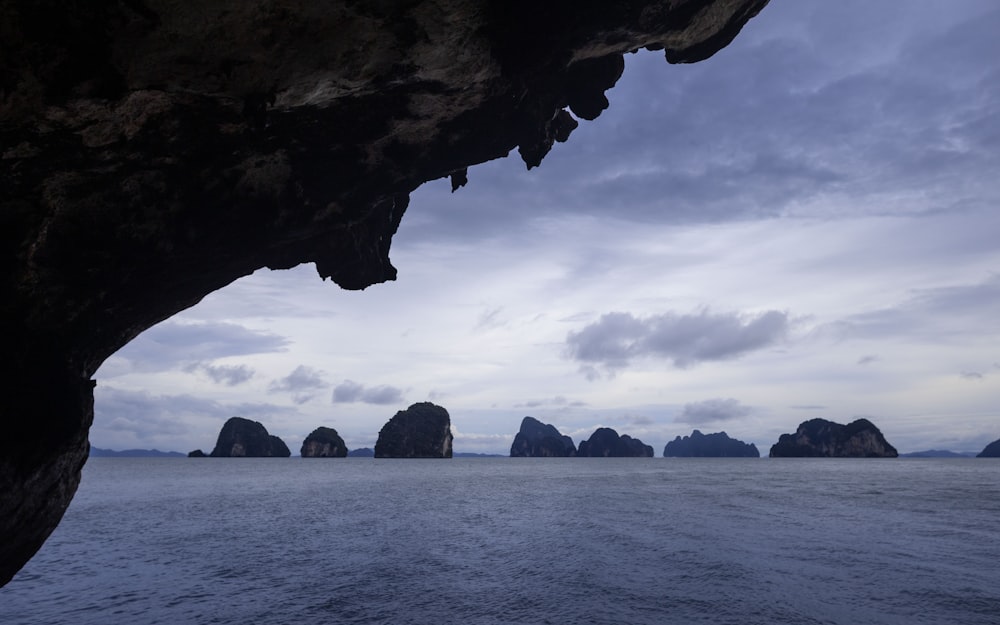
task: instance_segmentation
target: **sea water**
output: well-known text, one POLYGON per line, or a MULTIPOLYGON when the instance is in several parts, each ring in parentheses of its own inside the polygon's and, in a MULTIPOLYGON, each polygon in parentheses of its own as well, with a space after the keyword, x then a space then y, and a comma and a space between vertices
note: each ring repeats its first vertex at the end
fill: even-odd
POLYGON ((57 530, 30 563, 0 592, 0 624, 111 623, 580 624, 1000 624, 1000 464, 990 460, 958 459, 837 460, 781 459, 479 459, 425 460, 341 459, 154 459, 94 458, 86 465, 81 488, 57 530))

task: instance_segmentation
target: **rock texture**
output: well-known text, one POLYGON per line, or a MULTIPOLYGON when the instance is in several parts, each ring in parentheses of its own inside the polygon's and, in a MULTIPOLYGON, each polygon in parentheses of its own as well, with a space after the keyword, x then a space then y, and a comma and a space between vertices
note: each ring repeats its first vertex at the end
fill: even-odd
POLYGON ((204 453, 204 451, 200 449, 196 449, 188 453, 186 457, 193 458, 201 458, 208 457, 208 455, 204 453))
POLYGON ((455 189, 470 180, 467 167, 517 151, 528 167, 537 166, 554 143, 566 140, 580 119, 593 119, 608 105, 604 94, 622 70, 622 54, 639 48, 662 49, 668 62, 698 62, 725 46, 768 0, 717 0, 596 2, 497 0, 376 1, 372 0, 203 2, 192 0, 0 0, 0 314, 7 376, 0 413, 0 584, 5 583, 39 547, 59 521, 79 482, 93 416, 93 375, 103 360, 147 328, 196 303, 207 294, 261 267, 284 268, 312 261, 320 276, 352 290, 396 277, 388 249, 413 189, 428 180, 449 176, 455 189))
POLYGON ((589 439, 581 442, 577 453, 578 457, 653 457, 654 453, 652 446, 643 444, 641 440, 633 438, 627 435, 620 435, 612 428, 598 428, 589 439))
POLYGON ((897 450, 888 443, 878 428, 868 420, 862 418, 845 425, 822 419, 814 419, 801 423, 794 434, 782 434, 776 444, 771 447, 769 457, 832 457, 855 458, 894 458, 898 456, 897 450))
POLYGON ((279 437, 271 435, 261 423, 240 417, 233 417, 228 419, 221 430, 214 448, 209 457, 290 457, 290 451, 285 443, 279 437))
POLYGON ((348 451, 345 443, 335 429, 324 427, 319 427, 309 434, 303 442, 300 452, 302 458, 333 457, 342 458, 347 456, 348 451))
POLYGON ((988 444, 976 457, 979 458, 1000 458, 1000 439, 999 439, 988 444))
POLYGON ((397 412, 381 429, 374 450, 374 457, 379 458, 451 458, 453 454, 452 445, 453 438, 450 427, 450 416, 444 408, 428 402, 414 404, 405 410, 397 412))
POLYGON ((571 438, 562 434, 552 425, 543 423, 532 417, 525 416, 511 446, 510 457, 571 457, 576 455, 576 447, 571 438))
POLYGON ((663 457, 748 457, 759 458, 760 454, 755 445, 731 438, 724 432, 714 433, 706 435, 695 429, 690 436, 678 437, 666 444, 663 453, 663 457))

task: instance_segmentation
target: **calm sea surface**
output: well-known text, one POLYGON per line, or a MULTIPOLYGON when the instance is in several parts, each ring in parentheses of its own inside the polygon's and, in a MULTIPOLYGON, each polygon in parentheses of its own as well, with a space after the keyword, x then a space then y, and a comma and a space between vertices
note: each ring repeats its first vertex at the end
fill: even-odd
POLYGON ((159 459, 93 458, 86 465, 82 486, 60 526, 36 557, 0 593, 0 622, 4 624, 113 623, 578 624, 750 623, 829 624, 1000 624, 1000 463, 988 460, 610 459, 463 459, 443 460, 303 459, 159 459))

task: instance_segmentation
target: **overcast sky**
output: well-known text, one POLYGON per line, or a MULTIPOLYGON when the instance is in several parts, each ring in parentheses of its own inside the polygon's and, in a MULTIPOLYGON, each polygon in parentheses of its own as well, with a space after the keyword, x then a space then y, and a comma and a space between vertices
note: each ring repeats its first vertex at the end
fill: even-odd
POLYGON ((210 451, 225 419, 238 415, 260 421, 297 453, 303 438, 318 425, 336 428, 351 448, 373 446, 384 421, 416 401, 434 401, 451 413, 456 451, 506 453, 525 414, 553 424, 578 443, 602 425, 644 440, 661 456, 664 444, 678 435, 724 431, 767 452, 779 435, 816 416, 844 423, 864 415, 902 452, 933 448, 977 451, 1000 436, 1000 34, 1000 5, 994 1, 774 0, 731 45, 701 64, 671 66, 656 52, 630 55, 607 112, 580 127, 531 172, 514 155, 469 169, 469 185, 452 194, 447 179, 427 183, 414 195, 391 249, 398 281, 351 293, 319 279, 312 265, 244 278, 140 336, 99 369, 92 443, 95 447, 210 451))

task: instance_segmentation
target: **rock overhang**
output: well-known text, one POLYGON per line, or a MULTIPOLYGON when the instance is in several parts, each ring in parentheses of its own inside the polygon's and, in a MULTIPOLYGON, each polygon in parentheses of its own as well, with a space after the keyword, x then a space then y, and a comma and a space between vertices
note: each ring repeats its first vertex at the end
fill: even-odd
POLYGON ((538 166, 555 141, 566 141, 579 119, 594 119, 608 105, 604 93, 621 75, 622 55, 640 48, 663 49, 668 62, 700 61, 726 45, 768 0, 704 0, 607 3, 441 0, 311 2, 306 0, 247 0, 213 3, 184 0, 98 0, 87 4, 54 0, 0 0, 0 232, 3 297, 0 316, 8 335, 9 387, 0 414, 8 434, 0 444, 0 581, 7 582, 58 523, 78 483, 93 414, 92 376, 102 361, 146 328, 196 303, 205 295, 261 267, 285 268, 313 261, 320 276, 356 290, 396 277, 388 252, 412 191, 425 181, 451 176, 454 188, 464 184, 468 167, 517 151, 528 167, 538 166))

